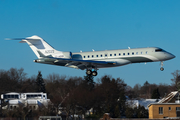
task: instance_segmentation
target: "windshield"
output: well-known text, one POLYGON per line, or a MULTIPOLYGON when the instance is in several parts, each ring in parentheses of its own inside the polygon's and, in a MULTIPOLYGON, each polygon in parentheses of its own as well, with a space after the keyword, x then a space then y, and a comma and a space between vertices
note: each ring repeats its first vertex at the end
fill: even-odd
POLYGON ((160 48, 156 49, 155 48, 155 52, 166 52, 166 51, 160 48))

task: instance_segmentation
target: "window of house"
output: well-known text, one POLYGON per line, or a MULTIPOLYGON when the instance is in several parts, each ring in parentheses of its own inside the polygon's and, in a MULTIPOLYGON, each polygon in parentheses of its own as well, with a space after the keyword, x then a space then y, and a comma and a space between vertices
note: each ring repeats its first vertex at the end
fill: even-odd
POLYGON ((176 107, 176 111, 180 111, 180 107, 176 107))
POLYGON ((163 114, 163 107, 159 107, 159 114, 163 114))
POLYGON ((169 107, 169 112, 171 109, 171 107, 169 107))

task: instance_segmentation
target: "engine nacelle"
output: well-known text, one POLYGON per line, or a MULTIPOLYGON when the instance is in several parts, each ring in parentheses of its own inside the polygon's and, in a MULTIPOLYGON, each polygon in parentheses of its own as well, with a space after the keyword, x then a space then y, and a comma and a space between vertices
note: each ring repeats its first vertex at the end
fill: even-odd
POLYGON ((72 52, 63 52, 64 58, 72 59, 72 52))

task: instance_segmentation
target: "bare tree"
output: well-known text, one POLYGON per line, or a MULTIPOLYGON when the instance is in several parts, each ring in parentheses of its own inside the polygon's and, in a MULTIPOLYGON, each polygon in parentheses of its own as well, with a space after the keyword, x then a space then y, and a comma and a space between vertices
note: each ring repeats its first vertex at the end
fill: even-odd
POLYGON ((173 76, 172 80, 171 78, 172 83, 171 84, 173 88, 173 90, 178 90, 178 82, 180 82, 180 70, 178 70, 174 71, 173 73, 171 73, 173 76))

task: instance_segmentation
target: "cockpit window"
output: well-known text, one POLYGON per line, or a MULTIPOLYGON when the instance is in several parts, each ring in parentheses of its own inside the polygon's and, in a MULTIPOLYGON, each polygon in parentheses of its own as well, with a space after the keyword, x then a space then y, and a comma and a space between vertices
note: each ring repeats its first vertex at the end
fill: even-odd
POLYGON ((159 48, 154 50, 156 51, 154 52, 165 52, 163 49, 159 48))

